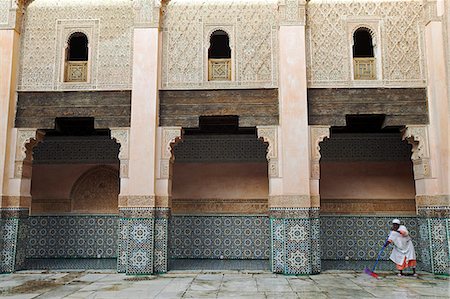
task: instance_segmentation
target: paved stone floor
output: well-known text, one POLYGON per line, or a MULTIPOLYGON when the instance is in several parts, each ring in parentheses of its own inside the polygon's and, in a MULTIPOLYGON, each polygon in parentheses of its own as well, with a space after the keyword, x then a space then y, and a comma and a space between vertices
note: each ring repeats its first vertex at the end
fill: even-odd
POLYGON ((172 271, 168 274, 153 276, 128 276, 105 271, 68 271, 62 272, 22 271, 14 274, 0 274, 0 297, 7 298, 121 298, 129 299, 140 298, 304 298, 450 298, 450 282, 449 277, 420 273, 419 277, 396 277, 393 272, 381 272, 379 280, 360 272, 344 271, 326 271, 320 275, 306 276, 284 276, 261 271, 172 271))

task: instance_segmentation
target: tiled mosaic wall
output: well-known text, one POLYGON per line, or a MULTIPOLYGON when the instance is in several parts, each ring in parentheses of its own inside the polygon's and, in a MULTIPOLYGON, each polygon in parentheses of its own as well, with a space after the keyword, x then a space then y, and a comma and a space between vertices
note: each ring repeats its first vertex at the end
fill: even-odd
POLYGON ((112 258, 117 257, 117 241, 118 217, 114 215, 66 215, 64 216, 33 216, 29 217, 29 222, 30 226, 29 230, 28 241, 27 258, 112 258))
POLYGON ((271 216, 270 220, 272 235, 272 271, 277 273, 290 274, 310 274, 319 273, 321 268, 320 249, 320 224, 318 216, 318 209, 314 208, 279 208, 270 210, 271 216))
POLYGON ((25 262, 26 244, 28 225, 28 209, 12 208, 5 209, 0 209, 0 273, 7 273, 22 269, 25 262))
POLYGON ((419 256, 426 271, 438 274, 450 274, 450 207, 423 207, 419 209, 419 216, 418 220, 419 226, 419 235, 421 247, 421 251, 419 256))
POLYGON ((220 259, 222 257, 225 259, 268 259, 270 255, 270 243, 269 220, 267 216, 190 216, 173 216, 171 219, 169 245, 170 243, 170 257, 179 259, 184 258, 220 259))
MULTIPOLYGON (((391 223, 392 219, 399 218, 407 228, 413 240, 416 252, 420 251, 418 236, 418 224, 417 217, 400 217, 362 216, 320 216, 321 228, 321 258, 327 260, 375 260, 385 241, 390 231, 391 223)), ((384 250, 380 260, 388 260, 392 247, 390 246, 384 250)))
POLYGON ((164 273, 168 271, 168 250, 169 232, 170 210, 167 208, 157 208, 155 215, 155 226, 154 253, 154 273, 164 273))
POLYGON ((140 274, 154 274, 154 250, 155 228, 155 208, 141 207, 143 208, 123 208, 119 210, 120 217, 119 222, 118 258, 117 268, 118 272, 124 272, 131 275, 140 274))

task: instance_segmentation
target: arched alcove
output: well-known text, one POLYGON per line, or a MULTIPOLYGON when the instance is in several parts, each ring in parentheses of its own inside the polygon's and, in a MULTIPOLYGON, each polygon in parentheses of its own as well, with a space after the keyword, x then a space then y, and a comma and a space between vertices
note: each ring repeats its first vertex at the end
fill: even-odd
POLYGON ((71 212, 88 213, 118 213, 119 178, 118 170, 111 167, 103 166, 97 166, 85 172, 74 184, 71 193, 71 212))

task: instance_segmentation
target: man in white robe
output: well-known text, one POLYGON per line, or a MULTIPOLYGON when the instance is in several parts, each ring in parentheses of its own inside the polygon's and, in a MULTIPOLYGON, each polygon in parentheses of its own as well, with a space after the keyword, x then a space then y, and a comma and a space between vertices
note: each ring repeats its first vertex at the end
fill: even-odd
POLYGON ((393 244, 394 247, 390 256, 390 259, 396 264, 396 268, 400 271, 398 275, 401 276, 403 275, 403 270, 409 267, 411 267, 413 271, 413 276, 417 276, 416 271, 416 255, 412 241, 411 237, 409 235, 408 231, 404 225, 400 225, 400 219, 395 219, 391 222, 393 223, 392 230, 389 235, 388 240, 386 245, 393 244))

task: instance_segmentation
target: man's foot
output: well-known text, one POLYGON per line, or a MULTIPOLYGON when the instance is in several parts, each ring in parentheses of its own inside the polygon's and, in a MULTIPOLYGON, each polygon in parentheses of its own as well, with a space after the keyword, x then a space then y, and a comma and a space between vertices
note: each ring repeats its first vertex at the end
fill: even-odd
POLYGON ((404 275, 402 273, 398 273, 397 276, 402 277, 404 275))
POLYGON ((419 275, 417 273, 413 273, 412 276, 417 277, 419 275))

